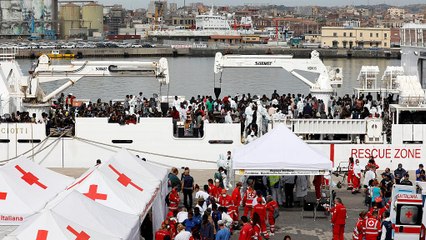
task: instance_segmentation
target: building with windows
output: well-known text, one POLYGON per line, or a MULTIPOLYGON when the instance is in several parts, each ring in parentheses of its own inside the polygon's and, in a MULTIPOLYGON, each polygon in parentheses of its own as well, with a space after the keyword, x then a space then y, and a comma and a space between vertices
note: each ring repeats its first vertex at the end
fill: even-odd
POLYGON ((356 27, 352 28, 340 27, 322 27, 321 39, 321 43, 322 47, 341 48, 390 48, 391 31, 390 28, 368 28, 356 27))

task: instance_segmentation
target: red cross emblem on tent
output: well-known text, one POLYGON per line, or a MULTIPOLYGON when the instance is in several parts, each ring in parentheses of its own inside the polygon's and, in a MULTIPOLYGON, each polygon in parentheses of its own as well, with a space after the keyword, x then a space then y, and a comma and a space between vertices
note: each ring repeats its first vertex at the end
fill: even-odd
POLYGON ((74 240, 86 240, 90 239, 90 235, 89 235, 85 232, 84 231, 78 232, 73 228, 69 225, 67 227, 68 232, 69 231, 76 236, 76 239, 74 240))
POLYGON ((407 211, 405 215, 408 219, 411 219, 413 215, 414 214, 410 211, 407 211))
POLYGON ((47 230, 38 230, 38 231, 37 235, 36 240, 47 240, 48 232, 47 230))
POLYGON ((131 178, 130 178, 126 175, 123 173, 121 173, 115 168, 110 164, 109 163, 109 168, 118 175, 117 181, 121 183, 123 186, 127 187, 129 185, 133 186, 135 188, 140 191, 143 191, 143 189, 139 186, 132 182, 131 178))
POLYGON ((6 200, 7 194, 7 192, 0 192, 0 200, 6 200))
POLYGON ((19 172, 23 174, 24 175, 20 178, 23 179, 27 184, 31 185, 35 184, 44 189, 48 188, 47 187, 46 185, 42 184, 39 180, 39 178, 35 176, 35 175, 30 172, 27 172, 24 170, 18 165, 15 166, 15 167, 19 172))
POLYGON ((95 201, 97 199, 102 200, 106 200, 107 198, 107 194, 97 193, 98 185, 93 184, 92 186, 91 184, 87 193, 84 193, 84 195, 91 199, 95 201))

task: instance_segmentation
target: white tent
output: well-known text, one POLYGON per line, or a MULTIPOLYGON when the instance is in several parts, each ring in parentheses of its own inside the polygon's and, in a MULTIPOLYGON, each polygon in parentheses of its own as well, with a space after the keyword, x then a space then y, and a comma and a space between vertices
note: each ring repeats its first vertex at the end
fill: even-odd
POLYGON ((139 220, 138 216, 125 213, 106 207, 93 201, 76 191, 65 191, 52 201, 39 213, 30 217, 27 221, 6 237, 6 239, 35 239, 39 240, 52 239, 98 239, 117 240, 121 239, 126 240, 138 240, 140 235, 139 230, 139 220))
POLYGON ((277 125, 274 129, 256 140, 235 150, 232 160, 232 166, 236 174, 243 175, 313 175, 324 174, 328 172, 332 169, 332 163, 328 158, 319 153, 304 142, 286 127, 283 125, 277 125))
POLYGON ((0 225, 19 225, 23 223, 27 217, 35 213, 45 207, 46 203, 54 198, 57 194, 65 189, 74 179, 57 173, 40 166, 32 161, 24 157, 19 158, 9 162, 0 168, 0 225))
POLYGON ((70 186, 67 190, 76 190, 82 193, 89 198, 103 205, 127 213, 138 215, 143 220, 145 211, 152 203, 159 190, 160 181, 156 179, 148 173, 144 175, 140 170, 148 171, 141 166, 137 167, 128 168, 126 164, 122 161, 113 158, 98 166, 90 169, 85 173, 70 186))
POLYGON ((165 201, 166 196, 168 193, 168 170, 167 168, 152 164, 148 158, 146 162, 137 157, 125 149, 123 149, 114 154, 113 158, 121 162, 131 169, 138 169, 137 172, 144 176, 152 176, 160 182, 160 191, 155 197, 152 207, 152 217, 153 227, 154 231, 160 228, 162 223, 166 216, 167 207, 165 201), (143 169, 140 169, 142 165, 143 169))

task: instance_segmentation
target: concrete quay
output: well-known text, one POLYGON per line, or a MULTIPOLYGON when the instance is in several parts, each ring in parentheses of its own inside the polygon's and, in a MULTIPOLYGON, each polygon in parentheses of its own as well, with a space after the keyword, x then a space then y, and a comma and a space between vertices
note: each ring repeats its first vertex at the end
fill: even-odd
MULTIPOLYGON (((84 58, 86 57, 95 58, 114 57, 118 58, 127 57, 177 57, 181 56, 194 57, 214 57, 217 51, 226 54, 261 55, 262 54, 290 54, 297 58, 308 58, 313 49, 301 48, 293 48, 271 47, 266 46, 258 47, 234 47, 220 48, 213 47, 209 48, 182 48, 174 49, 169 47, 147 48, 102 48, 80 49, 60 49, 61 53, 69 52, 80 55, 84 58)), ((399 59, 401 56, 400 49, 381 49, 377 50, 373 49, 356 50, 344 49, 316 49, 319 51, 322 58, 378 58, 399 59)), ((35 58, 42 53, 50 53, 53 49, 20 49, 15 56, 18 58, 35 58)))

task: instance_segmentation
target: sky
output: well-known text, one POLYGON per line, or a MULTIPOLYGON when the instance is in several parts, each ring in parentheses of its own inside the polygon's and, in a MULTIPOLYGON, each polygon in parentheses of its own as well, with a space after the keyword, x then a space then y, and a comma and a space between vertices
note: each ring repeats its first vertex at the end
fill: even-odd
MULTIPOLYGON (((304 6, 308 5, 327 6, 333 6, 356 5, 372 5, 385 3, 386 4, 398 6, 403 5, 415 4, 420 3, 425 3, 425 0, 300 0, 296 1, 292 0, 185 0, 187 4, 195 2, 202 2, 207 5, 250 5, 271 4, 291 6, 304 6)), ((107 5, 120 4, 129 9, 143 8, 147 8, 149 0, 98 0, 98 2, 107 5)), ((179 4, 177 5, 182 7, 184 0, 168 0, 168 2, 175 2, 179 4)))

